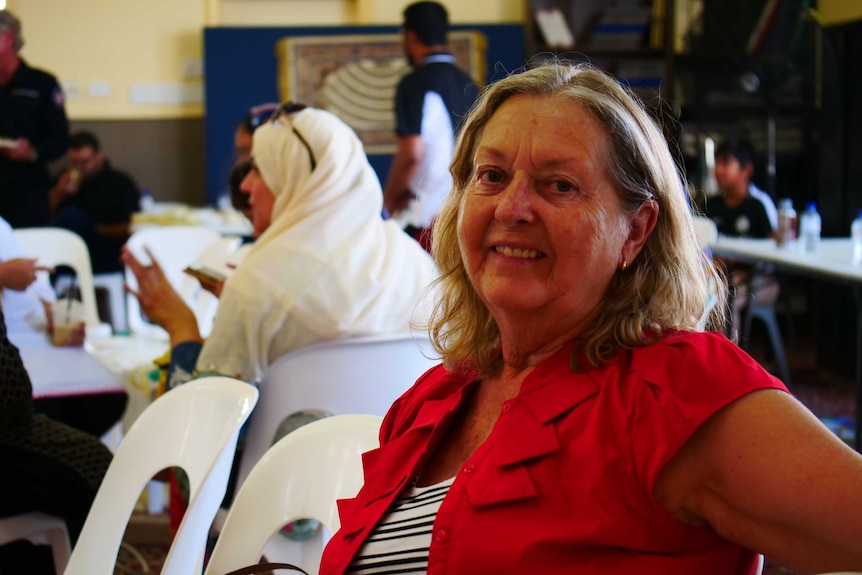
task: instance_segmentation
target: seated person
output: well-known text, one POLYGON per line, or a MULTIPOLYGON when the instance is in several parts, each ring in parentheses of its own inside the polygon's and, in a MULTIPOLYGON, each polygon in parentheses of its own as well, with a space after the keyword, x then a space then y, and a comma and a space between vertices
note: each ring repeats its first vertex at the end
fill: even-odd
MULTIPOLYGON (((777 227, 777 211, 770 197, 751 182, 754 166, 754 153, 749 143, 743 140, 731 139, 721 142, 716 148, 714 173, 721 195, 707 199, 706 215, 716 222, 719 234, 731 237, 758 238, 774 238, 777 227)), ((732 294, 731 303, 732 320, 728 333, 733 336, 742 324, 742 313, 752 296, 763 305, 775 304, 781 288, 768 268, 756 269, 751 265, 729 260, 716 260, 728 276, 732 294)))
POLYGON ((756 187, 750 180, 754 171, 754 153, 750 145, 745 140, 731 139, 719 143, 714 154, 715 158, 714 175, 721 194, 707 198, 706 215, 715 221, 720 234, 732 237, 764 238, 773 236, 777 223, 777 213, 774 204, 766 193, 756 187), (769 212, 775 213, 775 223, 769 212))
MULTIPOLYGON (((74 546, 111 459, 111 452, 95 437, 34 412, 31 384, 17 349, 8 339, 4 317, 0 306, 0 413, 0 460, 3 464, 0 480, 0 518, 37 511, 63 518, 74 546)), ((17 541, 0 547, 0 573, 28 572, 37 575, 54 574, 50 548, 36 549, 27 541, 17 541)), ((19 282, 4 287, 22 287, 19 282)))
MULTIPOLYGON (((243 192, 241 188, 242 182, 248 174, 251 169, 251 164, 248 158, 237 163, 232 170, 229 179, 229 190, 232 207, 238 211, 250 221, 253 221, 252 208, 249 202, 249 197, 247 193, 243 192)), ((243 238, 245 242, 252 240, 249 238, 243 238)))
POLYGON ((123 267, 120 261, 120 251, 130 234, 131 215, 139 210, 140 193, 136 184, 128 175, 112 167, 94 134, 83 131, 71 136, 68 158, 72 166, 60 176, 51 190, 50 202, 54 217, 53 225, 73 231, 83 238, 89 249, 94 274, 122 271, 123 267))
POLYGON ((234 147, 237 163, 241 163, 247 161, 251 156, 253 137, 253 133, 259 126, 264 124, 279 108, 281 104, 275 103, 264 103, 250 109, 247 114, 241 121, 234 132, 234 147))
MULTIPOLYGON (((339 501, 340 529, 325 548, 320 575, 373 571, 370 565, 396 564, 403 572, 430 573, 652 574, 751 575, 761 552, 798 572, 862 570, 862 457, 827 429, 776 380, 723 335, 695 330, 708 298, 702 260, 673 158, 662 132, 640 102, 614 78, 590 67, 547 64, 496 82, 486 90, 464 124, 452 164, 454 187, 434 225, 434 256, 440 268, 439 297, 429 331, 444 363, 428 372, 392 406, 380 429, 381 447, 363 456, 365 483, 355 498, 339 501)), ((711 326, 723 321, 718 305, 711 326)))
POLYGON ((38 279, 36 275, 39 270, 50 271, 50 268, 38 265, 36 260, 24 257, 11 227, 6 220, 0 217, 0 263, 4 277, 0 277, 0 284, 2 291, 0 298, 5 309, 5 323, 14 344, 16 337, 26 337, 35 331, 44 331, 47 327, 47 314, 51 309, 50 304, 56 300, 55 292, 46 278, 38 279))
MULTIPOLYGON (((38 265, 36 260, 21 257, 22 252, 8 223, 0 217, 0 287, 2 291, 1 303, 4 310, 5 324, 9 339, 16 345, 32 344, 33 336, 37 335, 37 341, 44 339, 43 345, 51 345, 47 342, 53 331, 52 303, 56 301, 56 295, 47 280, 37 279, 36 271, 51 271, 51 269, 38 265)), ((96 394, 38 398, 32 401, 36 411, 58 421, 99 438, 121 418, 125 410, 128 398, 126 393, 100 393, 96 394)), ((82 347, 85 339, 85 326, 80 324, 65 342, 66 347, 82 347)))
POLYGON ((256 241, 224 285, 211 335, 203 343, 193 314, 167 282, 157 263, 144 268, 127 249, 122 257, 137 278, 139 289, 136 294, 146 315, 170 334, 171 374, 169 388, 191 377, 195 371, 228 375, 257 382, 267 366, 285 353, 315 343, 345 337, 407 332, 417 303, 437 273, 431 257, 393 222, 384 222, 381 217, 382 195, 379 182, 354 131, 330 112, 289 104, 253 133, 252 168, 241 185, 250 197, 256 241))
POLYGON ((251 221, 251 210, 248 200, 248 195, 240 190, 240 184, 250 168, 249 160, 251 156, 253 132, 270 118, 280 105, 276 103, 266 103, 251 108, 247 114, 238 125, 234 133, 234 149, 236 161, 229 177, 229 195, 232 207, 251 221))

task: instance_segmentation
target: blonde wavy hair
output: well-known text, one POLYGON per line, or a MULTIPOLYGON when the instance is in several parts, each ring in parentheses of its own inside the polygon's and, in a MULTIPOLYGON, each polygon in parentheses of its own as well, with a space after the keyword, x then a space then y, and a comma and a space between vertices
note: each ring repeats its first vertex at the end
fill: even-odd
POLYGON ((648 345, 669 330, 696 330, 706 313, 711 281, 718 282, 713 295, 719 300, 709 313, 706 325, 714 330, 723 326, 725 303, 723 281, 698 244, 684 185, 662 132, 635 96, 610 76, 586 65, 554 63, 544 65, 506 78, 488 87, 474 106, 460 132, 450 169, 455 182, 433 228, 433 254, 441 273, 436 285, 438 298, 428 327, 432 342, 449 370, 477 370, 481 374, 494 374, 502 367, 499 328, 469 280, 458 242, 458 221, 465 191, 473 178, 473 158, 485 126, 502 103, 515 95, 550 96, 563 95, 584 106, 608 134, 607 169, 624 211, 633 215, 645 201, 653 199, 660 206, 656 225, 634 262, 627 269, 616 274, 603 299, 600 310, 591 325, 580 334, 578 350, 594 366, 610 359, 622 348, 648 345))

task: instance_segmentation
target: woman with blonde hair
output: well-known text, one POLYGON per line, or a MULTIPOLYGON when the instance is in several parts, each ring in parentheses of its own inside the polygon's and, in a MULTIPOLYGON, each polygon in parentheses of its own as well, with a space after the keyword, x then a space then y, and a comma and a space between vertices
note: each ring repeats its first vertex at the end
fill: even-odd
MULTIPOLYGON (((586 66, 546 65, 499 81, 486 90, 461 131, 452 168, 455 185, 434 228, 434 255, 441 272, 440 299, 430 329, 444 364, 426 373, 389 411, 380 430, 381 447, 363 456, 365 483, 356 498, 339 502, 341 526, 324 553, 320 573, 419 573, 740 574, 755 574, 759 552, 801 572, 862 568, 862 458, 833 435, 772 376, 722 335, 696 329, 707 303, 709 263, 697 245, 688 206, 666 141, 639 102, 613 78, 586 66)), ((718 326, 723 304, 712 308, 718 326)))

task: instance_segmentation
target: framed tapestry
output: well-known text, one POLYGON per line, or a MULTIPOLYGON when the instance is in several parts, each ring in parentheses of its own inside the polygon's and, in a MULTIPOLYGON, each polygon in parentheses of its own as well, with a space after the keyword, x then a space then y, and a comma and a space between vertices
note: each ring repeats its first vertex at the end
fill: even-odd
MULTIPOLYGON (((393 154, 396 148, 394 101, 396 85, 410 69, 404 54, 401 34, 370 34, 299 36, 285 38, 276 43, 280 100, 301 102, 316 107, 325 109, 337 115, 357 132, 368 154, 393 154)), ((481 31, 464 30, 449 32, 449 49, 462 69, 468 72, 481 87, 485 84, 487 39, 481 31)))

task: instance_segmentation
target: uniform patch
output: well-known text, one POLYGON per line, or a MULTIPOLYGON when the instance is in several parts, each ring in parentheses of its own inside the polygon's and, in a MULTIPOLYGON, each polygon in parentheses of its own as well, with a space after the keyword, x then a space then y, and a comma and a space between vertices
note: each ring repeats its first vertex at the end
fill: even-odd
POLYGON ((56 88, 52 93, 52 100, 57 107, 62 107, 64 103, 64 96, 63 92, 60 88, 56 88))

